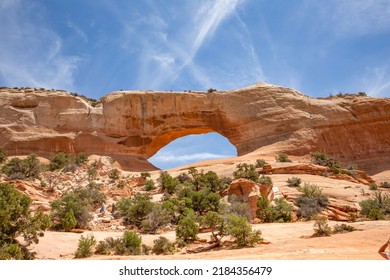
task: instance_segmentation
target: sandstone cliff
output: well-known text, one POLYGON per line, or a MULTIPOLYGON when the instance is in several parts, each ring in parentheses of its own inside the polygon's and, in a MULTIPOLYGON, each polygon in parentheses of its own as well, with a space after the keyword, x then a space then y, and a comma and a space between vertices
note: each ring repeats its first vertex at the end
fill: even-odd
POLYGON ((10 154, 27 154, 33 152, 43 156, 48 156, 59 151, 78 152, 112 156, 126 169, 139 171, 155 168, 146 161, 162 147, 179 137, 191 134, 217 132, 228 138, 237 149, 239 156, 266 147, 276 153, 282 151, 292 155, 303 155, 316 150, 325 152, 345 161, 356 161, 362 158, 381 158, 390 156, 390 99, 352 96, 330 99, 314 99, 288 88, 261 83, 242 89, 218 92, 168 92, 146 91, 124 91, 114 92, 103 97, 98 104, 92 104, 83 98, 67 94, 63 91, 52 91, 41 89, 0 89, 0 146, 10 154))

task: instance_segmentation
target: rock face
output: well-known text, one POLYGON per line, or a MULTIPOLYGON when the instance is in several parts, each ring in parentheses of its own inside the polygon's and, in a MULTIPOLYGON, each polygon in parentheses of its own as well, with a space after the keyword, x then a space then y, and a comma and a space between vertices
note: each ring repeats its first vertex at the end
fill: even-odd
POLYGON ((229 197, 233 196, 233 195, 237 197, 240 201, 247 203, 249 207, 249 213, 253 221, 256 217, 256 210, 258 209, 257 204, 257 200, 261 194, 264 196, 268 197, 269 201, 273 201, 274 194, 271 186, 263 185, 258 184, 250 180, 244 179, 237 179, 232 182, 229 186, 227 192, 229 197))
POLYGON ((166 92, 144 91, 122 91, 109 94, 102 98, 98 104, 93 104, 82 97, 70 95, 62 91, 52 91, 41 89, 0 89, 0 146, 10 154, 27 154, 33 152, 43 156, 48 156, 60 151, 79 152, 110 156, 117 160, 125 169, 141 171, 154 168, 146 160, 170 142, 185 135, 212 132, 217 132, 229 139, 236 148, 240 156, 266 146, 276 153, 282 151, 292 155, 303 155, 316 150, 330 154, 342 160, 355 160, 361 157, 372 158, 388 155, 390 151, 390 99, 352 96, 330 99, 314 99, 288 88, 260 83, 250 87, 237 90, 218 92, 166 92))

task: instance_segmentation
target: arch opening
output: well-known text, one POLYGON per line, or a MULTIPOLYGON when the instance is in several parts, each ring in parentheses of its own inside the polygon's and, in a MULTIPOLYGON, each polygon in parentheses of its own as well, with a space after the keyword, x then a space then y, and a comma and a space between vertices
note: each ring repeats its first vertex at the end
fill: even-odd
POLYGON ((207 160, 227 158, 237 156, 237 149, 227 138, 216 132, 211 132, 203 134, 191 134, 176 139, 169 143, 147 160, 157 167, 164 170, 202 161, 207 160))

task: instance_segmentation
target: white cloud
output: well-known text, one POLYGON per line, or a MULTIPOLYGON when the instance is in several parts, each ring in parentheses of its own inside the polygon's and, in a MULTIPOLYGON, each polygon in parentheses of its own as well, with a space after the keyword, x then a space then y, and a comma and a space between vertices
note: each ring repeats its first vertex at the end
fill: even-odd
POLYGON ((2 6, 0 13, 0 36, 2 39, 0 46, 0 73, 2 81, 8 86, 26 86, 52 88, 57 88, 70 90, 74 90, 74 73, 81 59, 76 56, 66 56, 62 54, 62 39, 41 21, 41 13, 43 13, 40 7, 26 1, 15 1, 2 6))
POLYGON ((363 83, 369 96, 384 97, 390 97, 390 75, 388 66, 381 66, 379 67, 372 67, 367 69, 365 77, 363 79, 363 83))

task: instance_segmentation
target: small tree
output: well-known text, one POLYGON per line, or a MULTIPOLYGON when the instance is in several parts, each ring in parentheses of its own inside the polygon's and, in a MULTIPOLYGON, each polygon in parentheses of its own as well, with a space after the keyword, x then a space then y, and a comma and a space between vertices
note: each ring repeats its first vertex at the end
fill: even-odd
POLYGON ((84 258, 89 257, 93 255, 93 248, 96 244, 96 240, 94 236, 92 235, 88 235, 87 237, 81 236, 78 243, 78 247, 75 253, 75 258, 84 258))
POLYGON ((291 162, 291 160, 289 159, 287 154, 285 153, 279 153, 277 157, 276 156, 276 161, 279 162, 291 162))
POLYGON ((205 214, 205 216, 201 218, 201 223, 203 226, 211 229, 211 233, 213 237, 213 238, 220 247, 221 244, 221 240, 224 235, 226 235, 226 225, 224 220, 223 217, 216 212, 212 211, 210 211, 205 214))
POLYGON ((174 178, 165 171, 162 171, 158 180, 163 191, 167 192, 169 194, 173 194, 178 186, 179 184, 178 180, 175 178, 174 178))
POLYGON ((314 219, 315 222, 314 227, 315 234, 313 235, 318 237, 321 236, 330 236, 332 233, 332 229, 328 224, 326 217, 317 215, 314 219))
POLYGON ((123 216, 126 223, 137 225, 135 226, 139 227, 142 222, 149 213, 151 213, 155 205, 150 199, 150 196, 146 194, 137 194, 132 198, 125 198, 119 201, 116 205, 122 218, 123 216))
POLYGON ((183 216, 185 217, 181 218, 176 229, 176 239, 185 243, 187 243, 192 242, 196 240, 199 229, 198 225, 196 224, 194 220, 187 216, 183 216))
POLYGON ((251 246, 262 241, 261 235, 261 231, 257 230, 253 231, 246 217, 234 215, 229 215, 227 219, 227 233, 235 238, 235 243, 240 247, 247 246, 251 246))
POLYGON ((236 170, 233 173, 233 177, 236 179, 243 178, 257 182, 259 175, 256 170, 256 168, 253 164, 241 163, 236 166, 236 170))
POLYGON ((32 243, 39 243, 39 237, 43 236, 44 232, 50 225, 50 217, 39 211, 34 213, 30 212, 31 199, 17 190, 10 184, 4 184, 0 184, 0 259, 34 259, 35 253, 29 251, 28 248, 32 243), (20 237, 24 239, 24 244, 20 244, 20 237))
POLYGON ((162 254, 164 255, 173 254, 175 250, 175 246, 173 242, 172 244, 166 237, 161 236, 157 239, 156 239, 153 241, 154 245, 152 249, 152 252, 157 255, 161 255, 162 254))
POLYGON ((257 168, 261 168, 268 163, 263 159, 257 159, 256 162, 255 167, 257 168))

